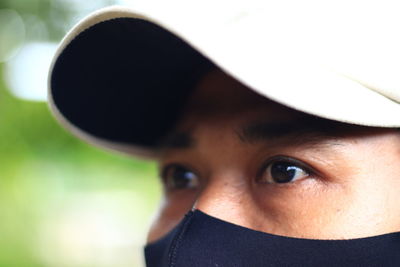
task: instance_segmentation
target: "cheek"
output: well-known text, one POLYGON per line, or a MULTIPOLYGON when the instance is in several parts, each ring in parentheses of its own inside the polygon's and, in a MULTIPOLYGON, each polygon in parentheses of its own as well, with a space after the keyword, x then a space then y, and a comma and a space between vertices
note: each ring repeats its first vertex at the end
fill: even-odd
POLYGON ((149 243, 157 240, 161 238, 174 228, 182 219, 187 212, 191 210, 196 200, 197 196, 197 192, 189 190, 182 190, 181 192, 167 193, 165 194, 158 211, 152 224, 149 231, 147 241, 149 243))
POLYGON ((257 230, 274 234, 294 237, 323 239, 330 238, 340 235, 344 215, 341 211, 347 209, 346 204, 350 202, 351 196, 346 196, 343 189, 339 186, 334 184, 325 183, 315 179, 307 179, 292 185, 278 186, 266 186, 255 190, 254 204, 257 205, 258 214, 263 214, 263 217, 257 216, 259 226, 257 230))
POLYGON ((358 238, 399 231, 399 208, 394 209, 390 203, 398 203, 398 197, 391 198, 396 194, 390 194, 391 191, 380 188, 372 188, 367 182, 362 186, 356 183, 347 185, 321 182, 311 180, 300 185, 285 187, 266 188, 258 190, 253 204, 257 204, 258 216, 257 230, 279 235, 304 238, 323 239, 341 239, 358 238), (394 212, 397 216, 391 216, 394 212))

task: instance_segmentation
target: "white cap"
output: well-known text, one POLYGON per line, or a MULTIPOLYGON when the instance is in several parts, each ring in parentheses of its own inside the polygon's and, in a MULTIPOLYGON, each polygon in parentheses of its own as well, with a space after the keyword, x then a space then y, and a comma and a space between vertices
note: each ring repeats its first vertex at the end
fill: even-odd
POLYGON ((400 127, 400 40, 399 36, 400 24, 399 9, 394 1, 243 1, 208 0, 202 1, 175 1, 159 1, 155 6, 144 6, 140 12, 127 6, 116 6, 102 9, 86 17, 73 28, 63 40, 54 59, 49 78, 49 101, 54 114, 63 125, 79 137, 96 145, 145 157, 153 157, 157 149, 157 144, 176 120, 186 98, 197 79, 211 67, 218 67, 251 89, 270 99, 297 110, 323 118, 359 125, 379 127, 400 127))

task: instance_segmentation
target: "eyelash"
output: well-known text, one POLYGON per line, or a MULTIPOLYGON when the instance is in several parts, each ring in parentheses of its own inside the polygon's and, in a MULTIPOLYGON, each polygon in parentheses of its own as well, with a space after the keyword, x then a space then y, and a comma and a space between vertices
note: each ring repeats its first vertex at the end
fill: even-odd
POLYGON ((280 155, 275 156, 271 157, 262 164, 262 168, 271 163, 277 162, 280 161, 284 161, 298 166, 306 169, 310 171, 311 172, 315 172, 315 170, 302 160, 300 160, 290 156, 280 155))

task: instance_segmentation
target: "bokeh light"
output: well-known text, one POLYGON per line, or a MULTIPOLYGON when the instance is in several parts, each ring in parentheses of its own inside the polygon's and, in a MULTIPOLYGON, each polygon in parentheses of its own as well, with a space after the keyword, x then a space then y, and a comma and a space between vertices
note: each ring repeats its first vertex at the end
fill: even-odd
POLYGON ((18 54, 6 64, 5 75, 5 79, 9 89, 10 87, 12 93, 16 96, 22 99, 41 101, 46 101, 47 97, 47 78, 52 59, 58 45, 54 43, 29 43, 23 46, 18 54))

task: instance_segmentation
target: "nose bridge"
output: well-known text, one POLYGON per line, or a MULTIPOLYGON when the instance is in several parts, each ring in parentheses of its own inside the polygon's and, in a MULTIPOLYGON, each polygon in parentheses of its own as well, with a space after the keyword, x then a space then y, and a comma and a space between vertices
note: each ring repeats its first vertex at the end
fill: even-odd
POLYGON ((246 219, 250 217, 248 215, 249 210, 248 208, 251 203, 250 188, 246 178, 239 173, 234 171, 223 171, 214 174, 208 181, 200 193, 194 206, 195 209, 198 209, 207 214, 218 218, 227 221, 241 225, 247 225, 246 219))

